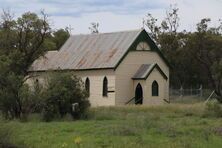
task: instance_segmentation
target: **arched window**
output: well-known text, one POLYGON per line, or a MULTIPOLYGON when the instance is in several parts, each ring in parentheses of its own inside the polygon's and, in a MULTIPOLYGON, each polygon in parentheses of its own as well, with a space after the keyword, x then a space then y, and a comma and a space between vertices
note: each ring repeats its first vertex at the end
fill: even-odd
POLYGON ((89 96, 90 94, 90 81, 88 77, 87 77, 85 81, 85 89, 88 94, 89 96))
POLYGON ((104 77, 103 82, 103 96, 106 97, 108 96, 108 81, 106 77, 104 77))
POLYGON ((157 81, 153 81, 152 86, 152 96, 159 96, 159 87, 157 81))

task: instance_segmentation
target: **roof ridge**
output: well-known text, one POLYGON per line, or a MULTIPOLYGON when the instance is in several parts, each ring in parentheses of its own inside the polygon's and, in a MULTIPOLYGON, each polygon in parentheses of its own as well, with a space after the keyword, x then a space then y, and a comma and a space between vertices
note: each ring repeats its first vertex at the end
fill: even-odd
POLYGON ((77 34, 71 35, 71 37, 76 36, 89 36, 98 35, 111 34, 118 33, 131 32, 139 32, 144 30, 146 29, 141 28, 140 29, 126 30, 120 31, 106 32, 100 33, 86 34, 77 34))
POLYGON ((123 31, 112 33, 108 34, 108 33, 97 34, 97 36, 86 35, 84 36, 79 35, 70 37, 60 49, 58 52, 54 51, 52 52, 48 52, 50 56, 46 64, 46 61, 44 59, 34 63, 31 67, 30 71, 38 71, 52 69, 56 70, 59 66, 62 70, 69 69, 79 69, 77 70, 86 69, 95 69, 110 68, 115 69, 120 62, 125 56, 129 49, 138 37, 144 30, 138 29, 139 30, 123 31))

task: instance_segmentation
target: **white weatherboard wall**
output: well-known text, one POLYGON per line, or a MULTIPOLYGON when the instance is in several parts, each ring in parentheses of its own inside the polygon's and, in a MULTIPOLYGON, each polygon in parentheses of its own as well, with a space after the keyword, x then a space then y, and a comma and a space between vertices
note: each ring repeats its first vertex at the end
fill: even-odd
POLYGON ((168 99, 170 97, 168 96, 167 95, 167 91, 166 91, 168 87, 166 86, 167 84, 167 80, 163 78, 163 77, 156 68, 155 68, 151 74, 149 76, 146 81, 147 88, 147 92, 151 92, 149 93, 147 93, 146 96, 145 102, 148 104, 159 104, 164 102, 163 98, 164 99, 168 99), (159 88, 159 95, 157 96, 152 96, 152 85, 153 81, 157 81, 159 88))
MULTIPOLYGON (((89 98, 88 98, 92 107, 101 106, 111 106, 115 105, 115 80, 114 70, 104 70, 100 69, 102 70, 91 70, 75 71, 71 71, 73 75, 75 75, 78 77, 82 78, 82 81, 85 83, 86 78, 88 77, 90 81, 90 94, 89 98), (102 94, 103 84, 103 80, 105 76, 107 77, 108 81, 108 91, 114 91, 114 92, 110 92, 107 97, 103 97, 102 94)), ((47 72, 37 72, 34 74, 38 76, 33 77, 35 78, 28 79, 26 83, 28 83, 31 87, 32 85, 36 79, 38 79, 40 83, 44 84, 44 83, 50 75, 49 76, 47 72)))
POLYGON ((162 104, 165 103, 163 99, 163 98, 165 99, 166 98, 167 99, 166 85, 167 80, 163 78, 163 77, 156 68, 151 72, 151 73, 147 79, 145 80, 134 80, 133 84, 134 86, 134 92, 135 92, 137 85, 140 83, 142 87, 143 93, 143 104, 152 105, 158 104, 162 104), (152 96, 152 83, 155 81, 157 81, 159 88, 159 95, 157 96, 152 96))
MULTIPOLYGON (((163 78, 158 71, 151 73, 149 77, 146 81, 147 88, 145 92, 143 89, 143 92, 145 96, 143 97, 147 97, 151 96, 151 91, 149 88, 151 79, 155 78, 161 88, 159 91, 161 99, 169 99, 169 91, 168 93, 169 85, 169 68, 165 63, 161 57, 155 52, 151 51, 130 51, 123 60, 118 67, 115 72, 115 77, 116 83, 115 81, 116 87, 116 105, 123 105, 129 100, 135 96, 135 90, 134 85, 135 81, 131 79, 136 72, 142 64, 148 64, 157 63, 159 66, 161 68, 168 78, 168 80, 163 82, 163 78)), ((152 100, 150 101, 154 100, 154 98, 148 98, 152 100)), ((155 102, 151 104, 155 104, 156 100, 155 102)))
POLYGON ((115 83, 115 79, 114 70, 89 70, 85 71, 76 71, 72 73, 82 78, 82 79, 84 83, 87 77, 88 77, 90 81, 90 93, 89 100, 91 104, 92 107, 99 106, 111 106, 115 105, 115 83), (108 82, 108 91, 114 91, 114 92, 108 92, 108 96, 107 97, 103 97, 102 95, 103 85, 103 80, 106 75, 108 82))
MULTIPOLYGON (((143 103, 146 104, 158 104, 163 102, 163 99, 169 99, 169 71, 168 67, 162 59, 156 52, 150 51, 130 51, 125 57, 116 70, 112 69, 89 70, 75 71, 70 71, 75 75, 81 78, 84 83, 87 77, 88 77, 90 81, 90 95, 89 100, 92 107, 101 106, 126 105, 124 104, 135 96, 135 89, 137 80, 132 80, 133 76, 142 64, 148 64, 157 63, 166 75, 168 78, 166 81, 156 68, 152 72, 146 80, 137 81, 140 82, 143 88, 143 94, 144 98, 143 103), (158 81, 159 87, 159 97, 151 97, 151 85, 154 80, 158 81), (103 80, 106 75, 108 82, 108 91, 115 91, 108 93, 108 97, 103 97, 102 94, 103 84, 103 80)), ((48 77, 48 72, 35 72, 38 76, 31 79, 27 80, 27 83, 32 85, 35 79, 38 79, 42 84, 48 77)))

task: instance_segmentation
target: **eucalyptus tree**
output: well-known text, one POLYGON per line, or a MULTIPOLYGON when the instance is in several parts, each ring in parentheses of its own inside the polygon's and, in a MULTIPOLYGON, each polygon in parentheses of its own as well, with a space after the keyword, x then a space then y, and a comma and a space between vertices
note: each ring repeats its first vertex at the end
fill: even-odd
POLYGON ((209 27, 209 24, 211 20, 208 18, 203 18, 197 25, 197 30, 190 37, 187 46, 188 49, 193 49, 189 51, 191 52, 190 56, 192 56, 204 67, 204 71, 201 73, 206 73, 208 78, 209 83, 210 83, 212 88, 214 89, 217 96, 218 101, 222 103, 222 34, 221 30, 222 26, 221 22, 218 26, 214 27, 209 27))
POLYGON ((23 90, 24 83, 26 80, 28 72, 28 69, 33 62, 35 60, 41 56, 45 53, 47 49, 45 39, 51 34, 51 30, 48 19, 48 16, 43 12, 39 15, 29 12, 23 14, 22 16, 15 19, 12 14, 8 11, 3 10, 1 17, 0 24, 0 86, 0 108, 6 116, 13 118, 20 118, 22 114, 24 101, 21 96, 23 90))

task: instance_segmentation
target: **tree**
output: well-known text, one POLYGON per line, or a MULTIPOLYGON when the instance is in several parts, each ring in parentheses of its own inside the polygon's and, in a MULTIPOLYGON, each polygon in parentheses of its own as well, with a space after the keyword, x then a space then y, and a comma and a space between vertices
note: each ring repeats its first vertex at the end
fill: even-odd
POLYGON ((149 12, 143 20, 143 25, 144 25, 148 28, 150 32, 149 33, 153 40, 160 46, 161 46, 161 40, 159 39, 162 34, 168 34, 174 37, 177 35, 177 31, 179 26, 179 19, 180 21, 178 14, 179 9, 175 6, 171 5, 169 9, 169 10, 166 11, 166 16, 164 20, 162 20, 161 25, 158 25, 158 19, 157 19, 152 16, 149 12))
POLYGON ((60 49, 60 48, 66 41, 70 36, 70 34, 67 28, 65 29, 60 29, 56 31, 54 31, 52 37, 53 35, 53 40, 56 45, 56 50, 60 49))
POLYGON ((34 60, 45 53, 46 50, 44 44, 45 39, 50 33, 50 29, 46 14, 43 12, 41 12, 42 19, 34 13, 29 12, 25 13, 20 17, 16 20, 13 20, 10 13, 4 11, 2 18, 2 22, 0 25, 0 37, 1 53, 7 56, 11 59, 12 59, 10 65, 10 66, 14 68, 11 70, 17 74, 27 75, 27 70, 34 60))
POLYGON ((215 91, 218 97, 218 101, 222 102, 221 82, 222 80, 222 44, 222 23, 221 19, 217 27, 208 28, 208 23, 210 22, 210 18, 203 19, 197 25, 197 31, 192 33, 193 32, 186 32, 185 30, 182 32, 178 32, 179 22, 178 11, 179 9, 171 6, 171 7, 166 14, 166 18, 162 22, 160 26, 157 25, 157 20, 150 14, 148 14, 146 19, 144 20, 145 24, 150 31, 150 34, 153 38, 169 61, 173 68, 171 71, 171 80, 170 82, 171 86, 186 86, 193 85, 196 83, 203 84, 207 87, 211 86, 215 91))
POLYGON ((35 60, 44 54, 46 50, 45 41, 46 37, 50 35, 51 31, 48 21, 47 15, 42 11, 40 16, 34 13, 29 12, 25 13, 15 20, 9 11, 4 11, 1 17, 0 26, 0 74, 0 106, 2 111, 4 111, 5 115, 12 118, 20 118, 22 114, 23 108, 22 99, 20 95, 23 85, 26 80, 28 72, 28 69, 33 62, 35 60))
POLYGON ((89 30, 91 31, 91 34, 95 34, 99 33, 99 23, 93 22, 92 21, 90 28, 89 26, 89 30))
POLYGON ((84 88, 83 86, 83 82, 78 78, 74 76, 73 76, 69 73, 65 73, 59 72, 61 73, 53 73, 49 76, 47 84, 43 94, 44 94, 45 101, 44 108, 44 118, 46 121, 50 121, 52 119, 57 115, 61 116, 62 117, 67 114, 71 114, 75 120, 81 117, 85 112, 89 106, 89 102, 87 98, 87 93, 84 88), (78 108, 76 108, 74 112, 72 106, 73 103, 78 103, 78 108))
POLYGON ((217 27, 211 28, 208 27, 209 22, 212 21, 208 18, 206 18, 201 20, 201 22, 197 24, 197 31, 194 33, 192 35, 189 39, 187 46, 187 48, 190 48, 191 56, 194 56, 197 61, 202 65, 207 75, 212 88, 214 89, 217 96, 217 100, 221 103, 222 103, 222 91, 221 93, 222 87, 222 35, 220 31, 221 25, 217 27))
POLYGON ((157 25, 157 22, 158 20, 152 16, 153 15, 149 13, 145 16, 147 17, 143 19, 143 25, 147 27, 149 30, 150 31, 149 34, 154 41, 158 44, 160 43, 158 41, 159 37, 160 33, 161 35, 161 27, 157 25))
POLYGON ((191 85, 196 82, 196 83, 200 83, 199 80, 200 79, 196 80, 198 77, 198 67, 195 61, 192 57, 188 56, 187 56, 189 52, 188 50, 184 48, 189 37, 189 33, 185 31, 179 32, 178 33, 179 21, 180 20, 178 14, 179 9, 175 6, 171 5, 170 7, 171 8, 166 11, 166 15, 165 19, 161 21, 160 25, 158 25, 158 20, 155 18, 150 14, 148 14, 144 20, 144 25, 148 28, 150 36, 152 37, 161 50, 168 60, 172 68, 170 72, 170 85, 174 87, 187 86, 191 85), (193 67, 189 66, 193 64, 193 67))
POLYGON ((45 40, 46 48, 48 50, 59 50, 66 41, 70 36, 70 32, 69 32, 68 28, 64 28, 66 29, 59 29, 55 31, 51 31, 53 32, 48 36, 47 37, 45 40))

